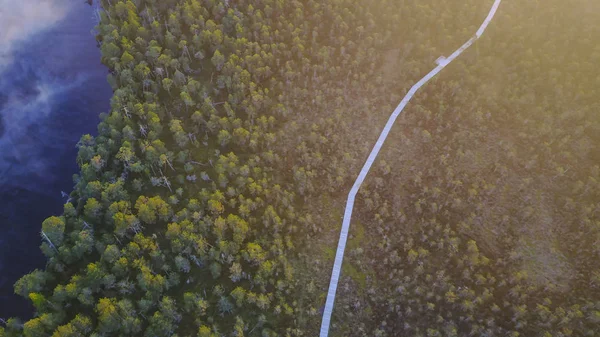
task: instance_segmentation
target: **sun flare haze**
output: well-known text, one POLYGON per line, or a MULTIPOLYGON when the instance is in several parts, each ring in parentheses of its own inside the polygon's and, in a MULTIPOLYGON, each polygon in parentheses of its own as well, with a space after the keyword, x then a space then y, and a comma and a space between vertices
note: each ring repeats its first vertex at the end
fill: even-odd
POLYGON ((588 0, 159 0, 0 0, 0 337, 129 336, 136 337, 327 336, 504 337, 600 337, 600 2, 588 0))

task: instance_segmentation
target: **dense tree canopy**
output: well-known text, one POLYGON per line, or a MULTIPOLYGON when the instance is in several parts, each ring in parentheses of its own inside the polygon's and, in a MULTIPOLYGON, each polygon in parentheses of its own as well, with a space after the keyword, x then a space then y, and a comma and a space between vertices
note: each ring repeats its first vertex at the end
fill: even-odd
MULTIPOLYGON (((41 248, 48 259, 47 267, 21 277, 14 292, 30 300, 36 309, 33 320, 7 319, 0 336, 316 336, 346 195, 389 113, 414 82, 433 68, 439 55, 447 55, 472 36, 489 9, 492 1, 290 0, 103 0, 97 38, 114 92, 109 113, 102 114, 97 136, 84 135, 78 144, 80 173, 74 177, 75 187, 62 215, 49 217, 41 225, 41 248)), ((333 319, 332 336, 594 336, 600 329, 600 173, 598 99, 600 92, 599 5, 587 0, 534 2, 505 1, 485 36, 417 94, 395 127, 358 196, 333 319)))

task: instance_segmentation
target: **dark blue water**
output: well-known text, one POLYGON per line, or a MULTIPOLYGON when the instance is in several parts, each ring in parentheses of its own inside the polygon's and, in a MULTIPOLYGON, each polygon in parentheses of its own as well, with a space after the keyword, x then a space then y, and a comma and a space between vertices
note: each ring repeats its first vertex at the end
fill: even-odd
POLYGON ((10 63, 0 72, 0 318, 14 317, 29 318, 33 311, 27 301, 13 294, 13 284, 22 275, 35 269, 44 267, 45 260, 39 249, 41 222, 48 216, 61 214, 64 201, 61 197, 61 190, 70 193, 73 186, 72 175, 77 172, 75 145, 83 133, 95 134, 99 113, 108 111, 111 90, 106 80, 107 70, 100 62, 100 54, 94 38, 90 32, 94 25, 91 8, 82 1, 69 1, 67 15, 55 23, 32 34, 28 34, 19 43, 11 44, 10 63))

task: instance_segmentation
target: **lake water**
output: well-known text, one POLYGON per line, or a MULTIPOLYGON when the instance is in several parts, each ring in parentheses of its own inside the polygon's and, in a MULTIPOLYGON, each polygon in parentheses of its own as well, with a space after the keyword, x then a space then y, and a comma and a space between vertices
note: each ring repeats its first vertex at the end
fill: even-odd
POLYGON ((41 222, 48 216, 61 214, 64 201, 61 197, 61 190, 70 193, 73 187, 72 177, 77 171, 75 160, 77 150, 75 146, 81 135, 87 133, 95 134, 99 113, 108 111, 112 92, 106 80, 107 70, 100 62, 100 54, 91 31, 95 23, 90 6, 81 1, 45 0, 32 1, 20 0, 0 0, 0 40, 0 46, 11 53, 0 55, 0 80, 0 318, 18 316, 25 319, 32 316, 32 308, 27 301, 13 294, 13 284, 22 275, 37 268, 44 268, 45 260, 39 249, 41 222), (34 8, 61 12, 61 17, 48 19, 46 12, 35 13, 34 8), (33 24, 27 25, 27 31, 18 26, 19 21, 31 19, 33 24), (31 31, 30 26, 47 19, 46 26, 39 24, 36 31, 31 31), (10 23, 7 15, 23 15, 23 19, 17 19, 10 23), (21 38, 15 43, 15 34, 22 34, 21 38), (21 6, 22 12, 17 8, 11 10, 11 6, 21 6))

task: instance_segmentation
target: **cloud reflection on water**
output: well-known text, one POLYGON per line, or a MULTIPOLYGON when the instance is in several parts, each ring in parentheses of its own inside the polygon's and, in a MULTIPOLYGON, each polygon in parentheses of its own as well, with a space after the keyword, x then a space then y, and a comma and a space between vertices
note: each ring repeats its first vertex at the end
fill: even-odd
POLYGON ((63 201, 59 191, 71 191, 73 173, 77 172, 75 143, 83 133, 95 133, 99 113, 108 110, 112 92, 106 80, 107 69, 100 64, 100 55, 90 31, 95 23, 90 7, 79 0, 0 0, 0 291, 0 317, 6 318, 15 315, 25 318, 31 317, 33 311, 27 301, 13 294, 12 285, 20 276, 36 268, 43 268, 44 260, 39 249, 40 242, 39 233, 42 220, 46 217, 60 214, 63 201))
MULTIPOLYGON (((69 36, 63 37, 59 34, 47 34, 47 32, 55 30, 73 9, 73 2, 66 0, 0 0, 0 187, 6 188, 7 184, 27 188, 33 188, 49 173, 45 170, 48 164, 40 153, 45 150, 40 143, 46 146, 59 145, 53 137, 62 136, 47 127, 51 113, 66 100, 69 92, 86 81, 86 73, 69 73, 67 60, 74 55, 64 55, 76 49, 61 52, 58 48, 69 36), (55 41, 48 43, 49 35, 56 35, 55 41), (34 176, 40 178, 37 183, 30 179, 34 176)), ((47 176, 45 181, 51 181, 53 177, 47 176)))
POLYGON ((43 31, 51 27, 66 16, 70 8, 65 0, 0 0, 0 73, 13 62, 13 52, 16 44, 28 39, 32 35, 43 31))

